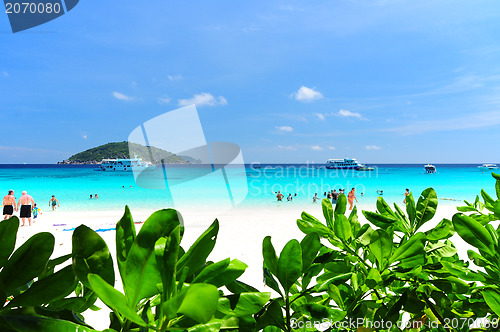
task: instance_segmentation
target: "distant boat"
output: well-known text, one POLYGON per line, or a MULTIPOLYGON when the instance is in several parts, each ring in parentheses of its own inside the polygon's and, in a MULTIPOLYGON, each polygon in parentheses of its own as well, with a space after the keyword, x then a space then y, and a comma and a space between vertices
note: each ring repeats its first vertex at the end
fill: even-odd
POLYGON ((350 159, 347 158, 343 159, 328 159, 325 165, 326 169, 353 169, 357 170, 362 167, 364 167, 365 166, 359 163, 358 163, 356 159, 350 159))
POLYGON ((426 172, 426 173, 430 174, 432 173, 436 173, 436 167, 434 165, 428 164, 424 166, 424 168, 426 172))
POLYGON ((376 168, 372 167, 366 165, 362 165, 362 166, 355 170, 360 171, 374 171, 375 169, 376 168))
POLYGON ((150 169, 154 169, 155 167, 154 165, 148 162, 144 162, 141 158, 136 158, 130 159, 103 159, 100 166, 99 170, 104 171, 134 171, 150 169))
POLYGON ((487 164, 484 164, 480 166, 477 167, 481 170, 494 170, 500 168, 495 164, 489 163, 485 163, 487 164))

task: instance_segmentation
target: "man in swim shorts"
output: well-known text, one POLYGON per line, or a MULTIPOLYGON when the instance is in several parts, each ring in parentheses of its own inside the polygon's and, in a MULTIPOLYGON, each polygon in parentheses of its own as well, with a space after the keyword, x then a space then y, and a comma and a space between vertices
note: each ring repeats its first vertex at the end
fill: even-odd
POLYGON ((16 203, 15 201, 14 190, 8 190, 8 195, 4 196, 3 201, 3 210, 4 220, 8 219, 9 218, 13 215, 14 209, 16 203))
POLYGON ((21 206, 20 213, 20 217, 22 221, 22 226, 25 226, 25 219, 28 218, 29 226, 31 226, 31 215, 32 207, 33 209, 35 203, 32 197, 33 196, 28 195, 26 191, 23 191, 21 196, 18 202, 17 206, 18 210, 20 205, 21 206))
POLYGON ((55 195, 52 195, 52 197, 49 201, 49 207, 52 206, 52 207, 53 212, 56 208, 56 204, 58 208, 59 207, 60 207, 58 200, 55 197, 55 195))

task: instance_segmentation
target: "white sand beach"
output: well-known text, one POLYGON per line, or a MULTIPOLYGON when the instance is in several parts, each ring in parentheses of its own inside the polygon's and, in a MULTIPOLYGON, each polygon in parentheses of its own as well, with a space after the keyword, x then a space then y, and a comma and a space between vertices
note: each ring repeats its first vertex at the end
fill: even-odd
MULTIPOLYGON (((312 203, 305 205, 292 205, 285 202, 272 207, 249 209, 235 208, 217 216, 220 223, 220 230, 214 250, 209 258, 215 262, 228 257, 232 259, 236 258, 246 263, 249 267, 240 279, 262 291, 271 291, 268 287, 264 286, 262 279, 262 241, 265 236, 270 236, 278 254, 286 243, 293 238, 300 240, 305 236, 297 227, 296 222, 303 210, 323 221, 321 203, 312 203)), ((98 233, 107 243, 110 250, 115 258, 115 231, 106 229, 114 228, 117 221, 121 218, 123 211, 113 210, 102 212, 89 211, 84 213, 65 210, 63 206, 56 211, 45 210, 31 227, 26 226, 19 229, 17 247, 36 232, 50 232, 55 236, 56 242, 53 258, 71 253, 71 229, 83 223, 94 230, 105 230, 98 233)), ((184 219, 185 227, 185 234, 181 243, 186 250, 196 239, 213 221, 210 211, 193 210, 187 211, 181 211, 184 219)), ((103 309, 97 312, 87 311, 84 316, 95 329, 105 329, 109 323, 108 310, 102 303, 98 303, 103 309)), ((432 228, 443 218, 451 218, 460 202, 455 205, 440 202, 436 215, 433 219, 422 227, 422 231, 432 228)), ((131 211, 135 222, 144 221, 153 211, 147 210, 131 211)), ((467 246, 456 234, 453 238, 453 243, 458 247, 460 256, 465 259, 467 246)), ((366 204, 357 205, 359 219, 362 224, 367 222, 360 210, 375 211, 375 206, 366 204)), ((121 288, 118 271, 115 287, 121 288)), ((136 224, 137 232, 142 224, 136 224)))

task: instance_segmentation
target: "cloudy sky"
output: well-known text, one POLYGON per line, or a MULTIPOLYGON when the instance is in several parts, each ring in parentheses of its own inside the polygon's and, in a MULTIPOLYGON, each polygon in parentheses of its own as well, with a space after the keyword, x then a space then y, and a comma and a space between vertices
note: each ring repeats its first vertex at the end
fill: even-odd
POLYGON ((211 1, 151 0, 146 2, 109 0, 105 1, 81 1, 72 11, 53 21, 26 31, 12 34, 6 14, 0 14, 0 106, 3 137, 0 141, 0 163, 54 163, 83 150, 109 142, 126 140, 133 129, 149 119, 182 106, 196 104, 207 141, 231 141, 240 145, 246 162, 323 162, 329 158, 354 157, 369 163, 463 163, 500 162, 498 143, 500 139, 500 1, 406 1, 402 0, 300 1, 211 1))

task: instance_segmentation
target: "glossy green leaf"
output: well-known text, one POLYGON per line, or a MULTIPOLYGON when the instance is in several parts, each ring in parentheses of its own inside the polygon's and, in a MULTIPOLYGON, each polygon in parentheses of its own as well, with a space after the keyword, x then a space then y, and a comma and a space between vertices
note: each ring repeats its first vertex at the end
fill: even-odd
POLYGON ((85 326, 73 323, 72 322, 59 319, 48 318, 39 316, 23 315, 17 315, 13 314, 9 315, 0 316, 0 327, 5 331, 40 332, 97 332, 97 331, 85 326), (8 328, 13 329, 9 331, 6 329, 8 328))
POLYGON ((217 308, 218 303, 219 293, 216 287, 210 284, 203 284, 191 284, 188 289, 186 294, 177 312, 181 313, 194 320, 200 323, 207 323, 213 316, 217 308))
POLYGON ((211 321, 205 324, 199 324, 194 326, 187 329, 187 332, 216 332, 220 331, 222 326, 222 322, 220 321, 211 321))
POLYGON ((77 277, 85 286, 90 287, 87 278, 88 274, 92 273, 100 275, 105 281, 114 286, 115 277, 112 257, 107 246, 105 241, 94 231, 85 225, 81 225, 74 230, 72 238, 72 242, 73 268, 77 277))
POLYGON ((385 229, 389 227, 398 221, 398 219, 391 216, 383 215, 382 215, 378 213, 367 211, 362 211, 363 215, 367 218, 366 219, 376 226, 385 229))
POLYGON ((346 210, 347 202, 347 198, 345 194, 340 194, 337 199, 337 202, 335 207, 334 214, 340 215, 344 215, 346 210))
POLYGON ((349 215, 349 216, 348 220, 351 226, 353 237, 356 238, 359 236, 359 233, 362 227, 359 222, 358 220, 357 211, 357 206, 354 206, 353 209, 349 215))
POLYGON ((492 205, 496 202, 495 201, 488 193, 486 193, 483 188, 481 191, 481 195, 484 201, 489 204, 492 205))
POLYGON ((275 326, 285 331, 286 327, 284 323, 284 319, 282 309, 279 303, 276 299, 273 299, 267 307, 263 314, 257 317, 257 322, 256 329, 259 331, 263 329, 268 326, 275 326))
POLYGON ((322 200, 322 209, 324 217, 326 221, 326 225, 331 229, 333 229, 333 209, 332 204, 330 200, 325 198, 325 199, 322 200))
POLYGON ((426 246, 425 250, 428 255, 435 256, 439 258, 446 257, 450 257, 454 256, 457 252, 457 250, 450 241, 446 241, 445 243, 441 242, 434 243, 430 243, 426 246))
POLYGON ((450 237, 454 235, 455 231, 453 227, 452 221, 448 219, 443 219, 440 223, 433 228, 426 232, 425 231, 426 236, 429 241, 435 241, 445 239, 450 237))
POLYGON ((277 274, 277 270, 278 258, 276 254, 275 250, 272 244, 270 236, 266 236, 263 241, 263 256, 264 264, 271 273, 275 275, 277 274))
POLYGON ((77 280, 71 265, 69 265, 55 273, 41 280, 39 280, 32 284, 28 290, 17 296, 9 303, 9 307, 26 306, 38 306, 44 304, 48 304, 53 301, 64 298, 71 293, 76 288, 77 280))
POLYGON ((371 234, 371 238, 369 246, 371 252, 375 257, 378 263, 379 269, 382 270, 386 267, 392 252, 393 243, 391 237, 387 233, 387 232, 382 229, 378 229, 371 234))
POLYGON ((303 273, 310 267, 317 255, 319 248, 320 250, 321 244, 320 239, 317 233, 310 233, 304 237, 304 238, 300 243, 302 251, 302 257, 303 273))
POLYGON ((497 200, 493 206, 493 211, 496 217, 499 218, 500 218, 500 200, 498 200, 498 202, 497 200))
POLYGON ((473 261, 475 265, 482 267, 490 266, 493 263, 479 254, 472 250, 467 250, 468 258, 473 261))
POLYGON ((193 281, 193 283, 206 283, 214 285, 217 287, 220 287, 233 282, 242 275, 248 266, 241 261, 236 259, 231 260, 228 259, 209 265, 203 269, 193 281))
POLYGON ((297 221, 297 225, 300 230, 305 234, 316 233, 321 237, 326 238, 330 238, 334 236, 334 235, 333 231, 320 222, 316 220, 312 219, 298 219, 297 221))
POLYGON ((394 252, 390 259, 390 264, 391 264, 397 261, 401 261, 410 257, 420 255, 424 253, 424 242, 426 241, 426 237, 424 233, 419 232, 412 236, 405 242, 398 247, 394 252))
POLYGON ((365 283, 368 287, 373 289, 379 284, 382 282, 382 279, 380 274, 378 270, 374 268, 372 268, 368 273, 368 274, 366 277, 365 283))
POLYGON ((344 309, 344 302, 343 297, 340 292, 339 288, 335 285, 334 284, 330 284, 328 287, 328 295, 332 298, 339 308, 344 309))
POLYGON ((379 196, 377 199, 376 203, 377 211, 381 214, 390 216, 394 218, 397 218, 397 216, 394 212, 386 202, 383 197, 379 196))
POLYGON ((453 216, 452 220, 454 227, 456 231, 460 236, 463 239, 468 243, 482 251, 491 255, 494 255, 495 251, 495 247, 491 236, 487 230, 478 222, 472 218, 468 216, 458 213, 453 216))
POLYGON ((125 294, 129 304, 134 306, 142 299, 155 295, 158 291, 157 285, 162 283, 162 279, 156 259, 155 250, 156 241, 162 237, 168 236, 175 228, 182 224, 182 219, 177 211, 173 209, 164 209, 155 212, 145 221, 135 239, 128 253, 125 263, 125 272, 122 276, 125 294))
POLYGON ((117 264, 121 275, 125 274, 125 262, 129 252, 136 237, 136 232, 134 222, 130 211, 128 206, 125 206, 125 211, 122 217, 116 225, 116 246, 117 264))
POLYGON ((5 263, 15 248, 16 238, 19 226, 19 219, 15 216, 14 216, 6 220, 0 221, 0 268, 4 266, 5 263))
POLYGON ((278 293, 283 296, 283 294, 281 290, 277 281, 268 269, 264 267, 263 269, 264 283, 267 286, 274 290, 278 293))
POLYGON ((43 233, 37 233, 30 238, 16 250, 5 264, 0 274, 0 284, 2 284, 7 296, 9 295, 18 287, 25 285, 40 274, 44 269, 54 249, 55 240, 53 235, 44 231, 43 233))
POLYGON ((277 271, 276 275, 285 292, 289 291, 291 286, 295 283, 302 273, 302 252, 300 244, 297 240, 293 239, 288 242, 285 246, 281 252, 278 260, 277 271))
POLYGON ((217 218, 209 227, 192 245, 189 249, 179 260, 177 266, 178 275, 181 270, 185 267, 189 268, 189 273, 191 274, 195 273, 202 268, 205 263, 208 256, 212 251, 215 245, 219 229, 219 223, 217 218))
POLYGON ((127 305, 127 301, 124 295, 113 287, 108 283, 100 276, 96 274, 88 274, 88 282, 90 283, 91 287, 98 296, 102 302, 106 304, 107 306, 120 315, 133 322, 141 326, 146 326, 145 322, 142 319, 136 312, 134 308, 127 305))
POLYGON ((160 269, 161 273, 165 296, 168 298, 175 293, 176 280, 177 268, 177 264, 179 253, 181 237, 181 227, 180 225, 174 228, 165 241, 165 246, 164 250, 162 254, 157 254, 155 248, 155 253, 160 269))
POLYGON ((352 233, 351 226, 347 218, 342 214, 337 214, 336 216, 335 214, 334 229, 335 235, 341 240, 345 242, 349 240, 352 236, 352 233))
POLYGON ((416 209, 415 227, 414 230, 416 230, 426 222, 432 219, 435 215, 438 203, 437 195, 433 188, 426 188, 422 193, 417 202, 416 209))
POLYGON ((496 315, 500 315, 500 295, 497 290, 490 289, 486 289, 481 292, 485 301, 490 308, 496 315))
POLYGON ((269 300, 271 296, 271 293, 255 292, 257 293, 242 293, 235 295, 230 295, 219 299, 218 307, 218 311, 219 311, 227 315, 235 315, 237 316, 252 315, 260 311, 263 307, 269 300))

